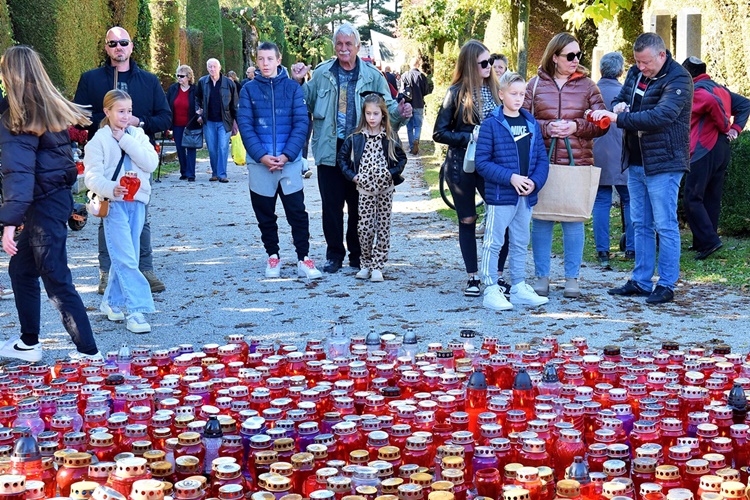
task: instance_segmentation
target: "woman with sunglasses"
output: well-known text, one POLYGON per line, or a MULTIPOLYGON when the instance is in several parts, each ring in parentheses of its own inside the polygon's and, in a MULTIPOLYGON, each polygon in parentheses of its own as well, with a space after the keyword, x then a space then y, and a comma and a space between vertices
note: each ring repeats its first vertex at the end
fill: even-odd
POLYGON ((448 150, 445 161, 446 179, 453 198, 459 224, 459 243, 468 278, 468 282, 463 295, 477 297, 481 295, 476 240, 476 222, 477 216, 474 192, 478 191, 484 197, 484 179, 476 172, 467 173, 463 171, 463 162, 467 147, 474 133, 475 128, 500 104, 498 80, 492 69, 489 50, 478 40, 470 40, 463 45, 460 51, 454 72, 452 83, 439 110, 434 127, 433 141, 448 145, 448 150))
POLYGON ((183 136, 186 129, 192 130, 201 129, 201 125, 198 123, 194 105, 196 89, 193 70, 188 65, 181 65, 177 70, 177 82, 171 85, 167 92, 167 97, 172 113, 172 129, 180 167, 180 180, 195 181, 196 149, 183 147, 182 142, 183 136))
MULTIPOLYGON (((566 140, 571 144, 575 165, 593 165, 593 139, 606 134, 606 129, 602 129, 584 118, 584 111, 606 109, 598 87, 587 75, 587 71, 580 63, 582 54, 578 40, 570 33, 561 33, 554 36, 545 49, 537 76, 531 79, 527 87, 524 107, 531 112, 539 124, 548 150, 553 138, 557 138, 555 150, 550 153, 550 164, 569 164, 566 140)), ((561 222, 563 236, 564 268, 566 281, 563 296, 567 298, 576 298, 580 296, 578 281, 584 246, 584 222, 561 222)), ((537 294, 546 297, 549 292, 549 285, 552 239, 555 222, 533 219, 531 239, 537 280, 534 288, 537 294)))

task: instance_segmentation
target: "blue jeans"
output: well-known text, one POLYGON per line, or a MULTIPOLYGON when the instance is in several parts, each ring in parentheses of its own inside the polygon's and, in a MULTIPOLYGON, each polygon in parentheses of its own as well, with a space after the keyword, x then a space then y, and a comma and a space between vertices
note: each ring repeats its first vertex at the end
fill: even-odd
MULTIPOLYGON (((578 278, 583 255, 584 241, 584 222, 560 222, 563 234, 564 266, 565 278, 578 278)), ((554 222, 541 220, 533 219, 531 234, 532 246, 536 277, 549 277, 551 257, 554 222)))
POLYGON ((421 130, 423 122, 423 118, 424 108, 413 108, 413 113, 411 118, 407 123, 407 132, 408 138, 409 148, 413 147, 415 143, 418 143, 421 134, 421 130))
POLYGON ((204 134, 206 142, 206 146, 209 151, 210 164, 213 177, 223 178, 227 178, 227 165, 229 150, 229 139, 231 134, 225 130, 223 122, 206 121, 204 128, 204 134))
MULTIPOLYGON (((597 252, 608 252, 610 249, 610 212, 612 204, 612 186, 601 185, 598 189, 593 209, 593 230, 595 243, 597 252)), ((634 239, 633 228, 630 216, 630 199, 629 192, 626 185, 617 185, 616 188, 621 200, 621 209, 624 217, 626 240, 626 251, 634 251, 634 239)))
POLYGON ((173 132, 174 140, 177 152, 180 168, 180 175, 189 178, 195 178, 196 154, 196 148, 186 148, 182 147, 182 140, 185 128, 184 126, 173 126, 173 132))
POLYGON ((645 175, 643 166, 631 166, 629 174, 628 187, 631 197, 630 210, 635 236, 635 263, 632 278, 643 290, 651 290, 653 286, 652 281, 656 266, 656 234, 659 233, 658 275, 657 285, 673 289, 679 277, 680 259, 680 236, 677 215, 677 203, 679 188, 683 172, 670 172, 648 176, 645 175))
POLYGON ((146 205, 140 202, 115 201, 110 203, 108 216, 103 221, 106 242, 111 261, 108 283, 102 301, 112 306, 126 309, 129 314, 136 313, 149 313, 155 311, 153 299, 148 282, 138 268, 138 258, 141 232, 145 219, 146 205))

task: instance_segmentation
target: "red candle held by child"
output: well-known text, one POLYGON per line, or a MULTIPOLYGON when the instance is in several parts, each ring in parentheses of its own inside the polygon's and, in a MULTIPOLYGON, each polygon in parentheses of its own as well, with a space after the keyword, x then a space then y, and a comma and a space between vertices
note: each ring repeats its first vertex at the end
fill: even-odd
POLYGON ((137 175, 136 171, 126 171, 124 176, 120 178, 120 185, 126 188, 127 192, 123 196, 123 201, 134 201, 134 197, 140 187, 141 182, 137 175))

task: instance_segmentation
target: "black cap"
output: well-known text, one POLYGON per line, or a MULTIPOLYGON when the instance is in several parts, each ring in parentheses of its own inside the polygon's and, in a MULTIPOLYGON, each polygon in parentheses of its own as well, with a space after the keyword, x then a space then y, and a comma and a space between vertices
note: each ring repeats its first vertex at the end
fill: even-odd
POLYGON ((399 398, 401 394, 400 389, 396 386, 388 386, 381 389, 381 394, 386 398, 399 398))
POLYGON ((460 337, 463 338, 475 338, 477 334, 478 333, 474 330, 468 329, 464 329, 460 331, 460 337))
POLYGON ((662 350, 668 351, 672 351, 679 350, 679 345, 677 342, 671 341, 664 341, 662 344, 662 350))
POLYGON ((612 345, 608 345, 603 348, 604 355, 612 356, 616 356, 620 355, 620 347, 618 346, 612 345))
POLYGON ((449 350, 439 350, 441 351, 437 351, 436 356, 437 358, 442 359, 452 358, 453 356, 453 351, 449 350))
POLYGON ((688 72, 691 76, 693 78, 706 73, 707 67, 705 62, 701 61, 698 57, 690 56, 681 64, 688 72))
POLYGON ((223 435, 220 423, 217 417, 212 415, 209 418, 205 426, 203 434, 204 438, 221 438, 223 435))
POLYGON ((719 344, 714 347, 713 352, 714 354, 724 356, 722 355, 730 354, 731 352, 731 348, 729 345, 725 344, 719 344))
POLYGON ((115 374, 111 374, 106 377, 105 381, 105 385, 110 386, 115 386, 124 384, 125 380, 124 376, 121 374, 117 373, 115 374))

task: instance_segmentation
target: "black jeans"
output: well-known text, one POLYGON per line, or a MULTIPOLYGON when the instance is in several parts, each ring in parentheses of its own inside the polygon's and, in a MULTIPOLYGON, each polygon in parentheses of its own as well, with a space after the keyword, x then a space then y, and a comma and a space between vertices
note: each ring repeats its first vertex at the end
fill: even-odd
POLYGON ((41 200, 34 201, 26 213, 24 228, 17 241, 18 253, 10 259, 9 272, 22 335, 34 336, 38 339, 41 328, 41 293, 39 278, 43 281, 47 295, 52 303, 58 310, 65 328, 80 353, 93 354, 97 353, 97 348, 85 307, 73 284, 72 277, 67 261, 66 243, 68 231, 67 222, 72 212, 73 202, 70 190, 63 189, 41 200))
POLYGON ((721 242, 717 232, 718 228, 722 194, 726 171, 730 160, 730 147, 728 138, 721 133, 714 148, 705 156, 690 165, 690 171, 685 178, 683 197, 685 214, 693 235, 693 247, 699 251, 705 250, 713 247, 721 242))
POLYGON ((326 259, 331 260, 343 261, 348 247, 349 252, 349 262, 359 263, 361 251, 357 230, 358 220, 358 195, 356 184, 346 179, 338 166, 319 165, 317 173, 322 206, 322 221, 324 236, 327 244, 326 259), (344 246, 344 207, 346 203, 348 211, 348 217, 346 233, 346 248, 344 246))
POLYGON ((281 198, 287 220, 291 227, 292 236, 298 260, 302 260, 309 255, 309 220, 304 203, 304 189, 285 196, 280 185, 273 197, 266 197, 250 191, 251 202, 261 233, 261 239, 268 255, 279 254, 279 242, 277 220, 275 210, 277 198, 281 198))
MULTIPOLYGON (((149 206, 147 203, 146 208, 146 216, 144 225, 141 233, 140 240, 139 268, 141 272, 149 271, 153 271, 153 261, 151 241, 150 221, 149 212, 149 206)), ((109 272, 111 265, 111 261, 107 247, 103 226, 100 222, 98 230, 98 258, 100 271, 109 272)))

